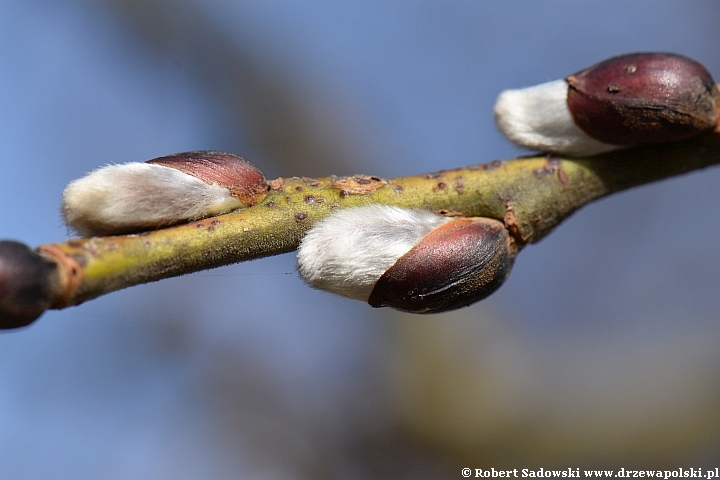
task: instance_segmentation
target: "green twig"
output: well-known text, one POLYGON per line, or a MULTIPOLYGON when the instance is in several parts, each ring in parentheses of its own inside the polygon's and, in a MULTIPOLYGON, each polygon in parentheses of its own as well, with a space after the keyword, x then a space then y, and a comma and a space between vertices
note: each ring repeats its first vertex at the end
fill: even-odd
POLYGON ((46 300, 37 315, 45 308, 64 308, 126 287, 229 264, 293 251, 304 234, 314 223, 338 209, 375 203, 433 210, 442 214, 494 218, 503 221, 520 247, 540 240, 577 209, 590 202, 615 192, 720 163, 720 130, 689 141, 640 147, 581 160, 542 156, 500 161, 424 175, 409 176, 390 180, 366 176, 316 178, 282 178, 272 181, 269 193, 255 206, 223 215, 165 229, 130 235, 71 239, 62 243, 42 245, 36 251, 58 266, 46 291, 46 300))

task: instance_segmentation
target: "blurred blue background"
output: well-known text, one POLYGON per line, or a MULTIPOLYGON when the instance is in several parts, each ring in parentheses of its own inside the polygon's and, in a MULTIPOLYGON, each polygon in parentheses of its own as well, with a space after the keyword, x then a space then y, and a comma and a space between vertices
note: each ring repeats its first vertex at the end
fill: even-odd
MULTIPOLYGON (((460 468, 591 467, 717 467, 720 460, 720 169, 715 167, 613 196, 583 209, 542 242, 524 249, 508 282, 488 300, 454 313, 422 317, 377 309, 306 288, 294 273, 294 255, 284 255, 128 289, 68 310, 50 311, 28 329, 0 334, 0 478, 460 478, 460 468)), ((270 177, 364 173, 392 177, 509 158, 523 153, 504 140, 493 125, 492 107, 499 91, 561 78, 612 55, 635 51, 672 51, 696 58, 720 79, 720 3, 715 1, 391 1, 304 2, 294 1, 185 2, 128 0, 49 2, 0 1, 0 236, 36 245, 69 238, 58 213, 59 197, 66 183, 97 167, 197 149, 224 149, 248 157, 270 177)))

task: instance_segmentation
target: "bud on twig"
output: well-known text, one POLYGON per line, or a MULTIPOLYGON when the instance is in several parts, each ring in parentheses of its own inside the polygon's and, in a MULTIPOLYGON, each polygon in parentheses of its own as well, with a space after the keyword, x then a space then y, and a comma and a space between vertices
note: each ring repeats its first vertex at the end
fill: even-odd
POLYGON ((586 156, 641 144, 681 141, 711 130, 717 126, 720 113, 720 93, 711 75, 702 65, 686 57, 665 53, 636 53, 615 57, 588 68, 567 78, 524 89, 504 91, 498 98, 495 108, 495 119, 501 131, 513 142, 523 147, 569 155, 586 156))
POLYGON ((216 151, 193 151, 161 157, 147 161, 146 163, 173 168, 198 179, 209 185, 218 185, 228 189, 231 196, 241 201, 244 205, 249 206, 255 205, 258 200, 258 196, 268 190, 268 185, 262 172, 253 164, 244 158, 231 153, 216 151))
POLYGON ((435 229, 425 236, 382 275, 376 284, 368 300, 372 307, 388 306, 413 313, 437 313, 467 306, 490 295, 505 281, 511 270, 516 252, 504 225, 496 220, 485 218, 460 218, 451 221, 435 229))
POLYGON ((269 187, 261 171, 251 163, 243 158, 230 153, 214 151, 194 151, 159 158, 143 163, 134 163, 106 166, 70 183, 63 193, 62 211, 66 224, 84 236, 121 234, 159 228, 221 214, 243 207, 254 205, 269 187))
POLYGON ((58 280, 58 265, 21 243, 12 241, 0 241, 0 329, 8 329, 22 327, 30 324, 54 303, 54 286, 58 280))
POLYGON ((310 286, 356 300, 367 301, 377 281, 401 256, 407 252, 424 236, 434 229, 450 220, 426 210, 410 209, 380 205, 370 206, 341 210, 314 225, 303 238, 297 252, 299 274, 310 286))
POLYGON ((487 296, 497 289, 508 276, 517 250, 503 224, 496 220, 481 218, 446 218, 428 211, 376 205, 339 211, 314 226, 303 239, 298 250, 298 269, 302 278, 313 287, 351 298, 366 301, 375 307, 387 306, 415 313, 437 313, 466 306, 487 296))

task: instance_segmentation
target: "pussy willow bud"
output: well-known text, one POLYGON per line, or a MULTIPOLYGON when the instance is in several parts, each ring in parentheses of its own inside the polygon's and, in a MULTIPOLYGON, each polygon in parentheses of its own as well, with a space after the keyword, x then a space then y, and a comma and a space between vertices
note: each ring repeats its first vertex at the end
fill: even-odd
POLYGON ((422 238, 419 243, 396 261, 377 281, 368 301, 372 307, 387 306, 414 313, 437 313, 464 307, 482 299, 494 292, 507 278, 514 262, 515 254, 506 228, 500 221, 486 218, 463 218, 453 220, 435 229, 422 238))
POLYGON ((132 163, 106 166, 70 183, 63 193, 62 211, 66 224, 80 234, 86 236, 123 234, 159 228, 221 214, 237 209, 253 205, 265 194, 269 187, 261 171, 254 165, 243 158, 230 153, 214 151, 195 151, 181 153, 151 160, 145 163, 132 163))
POLYGON ((635 53, 614 57, 575 74, 567 78, 523 89, 505 91, 499 96, 495 108, 495 119, 501 131, 513 142, 523 147, 568 155, 587 156, 636 145, 684 140, 711 130, 718 125, 720 112, 720 92, 710 73, 700 64, 684 56, 666 53, 635 53))
POLYGON ((0 241, 0 329, 10 329, 26 326, 39 317, 54 302, 53 291, 53 284, 58 281, 58 265, 32 250, 24 244, 12 241, 0 241))
POLYGON ((301 276, 310 286, 351 298, 366 301, 376 307, 387 306, 415 313, 437 313, 466 306, 487 296, 500 286, 510 272, 516 251, 503 224, 495 220, 480 218, 446 218, 428 211, 387 206, 375 205, 339 211, 312 227, 303 239, 298 250, 298 270, 301 276))
POLYGON ((216 151, 192 151, 153 159, 146 162, 148 164, 160 165, 172 168, 198 179, 209 185, 218 185, 228 189, 231 196, 241 201, 244 205, 249 206, 255 205, 258 200, 258 196, 268 190, 268 185, 262 172, 253 164, 247 160, 231 153, 216 151))

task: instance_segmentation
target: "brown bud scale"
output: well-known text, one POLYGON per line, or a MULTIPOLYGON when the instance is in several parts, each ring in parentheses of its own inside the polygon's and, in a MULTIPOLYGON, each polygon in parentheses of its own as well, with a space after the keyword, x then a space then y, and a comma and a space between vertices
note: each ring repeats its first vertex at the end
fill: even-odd
POLYGON ((367 302, 374 307, 388 306, 413 313, 438 313, 463 307, 485 298, 493 292, 505 281, 513 265, 516 251, 503 224, 496 220, 481 218, 474 219, 460 218, 449 222, 433 230, 386 271, 376 283, 367 302))
POLYGON ((150 160, 145 163, 156 164, 172 168, 197 178, 207 184, 217 184, 229 189, 232 196, 249 206, 255 205, 259 200, 258 196, 269 190, 269 186, 262 172, 253 164, 242 157, 230 153, 218 151, 194 151, 175 154, 150 160))
POLYGON ((45 258, 22 243, 11 241, 0 241, 0 329, 9 329, 23 327, 31 323, 54 303, 54 286, 57 281, 59 273, 57 264, 45 258))
POLYGON ((634 53, 611 58, 567 78, 568 88, 567 104, 576 124, 591 137, 606 143, 623 146, 684 140, 714 128, 718 122, 718 107, 720 103, 720 93, 710 73, 698 62, 680 55, 664 53, 634 53))

